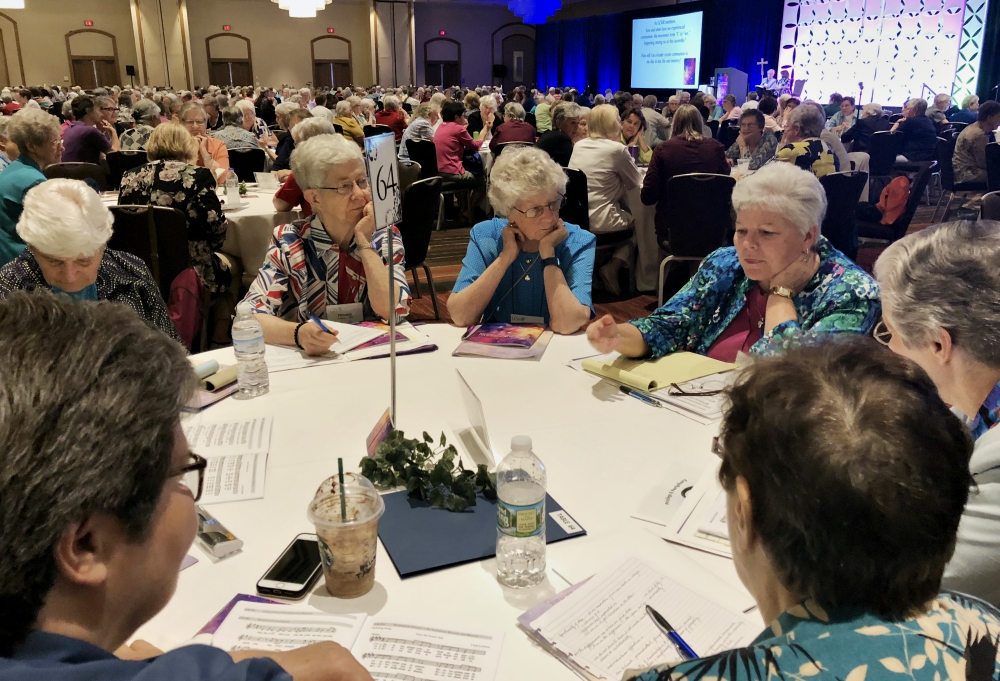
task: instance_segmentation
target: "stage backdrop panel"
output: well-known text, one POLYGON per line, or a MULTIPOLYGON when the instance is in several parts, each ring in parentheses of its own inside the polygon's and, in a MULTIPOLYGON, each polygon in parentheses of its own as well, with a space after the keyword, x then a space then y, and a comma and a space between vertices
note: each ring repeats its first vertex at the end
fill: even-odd
POLYGON ((987 0, 786 0, 781 33, 780 68, 792 70, 794 80, 805 80, 803 97, 825 102, 832 92, 859 96, 859 82, 864 84, 862 103, 876 101, 884 105, 900 106, 910 97, 920 96, 923 84, 936 93, 947 93, 958 99, 975 92, 979 63, 979 57, 987 0))

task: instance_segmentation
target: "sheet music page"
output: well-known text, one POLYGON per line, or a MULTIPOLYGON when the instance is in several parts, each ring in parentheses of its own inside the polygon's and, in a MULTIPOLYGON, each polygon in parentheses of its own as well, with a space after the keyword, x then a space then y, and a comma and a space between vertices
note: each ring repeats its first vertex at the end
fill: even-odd
POLYGON ((456 679, 464 681, 493 681, 496 675, 504 633, 470 629, 465 626, 420 624, 389 618, 369 618, 352 650, 354 655, 376 680, 403 681, 436 681, 442 679, 456 679))
POLYGON ((680 657, 670 641, 655 625, 645 611, 647 603, 657 610, 680 634, 700 657, 749 644, 759 632, 743 616, 725 609, 698 595, 634 557, 627 557, 610 569, 597 575, 535 621, 534 626, 545 639, 589 672, 608 681, 618 681, 626 670, 679 661, 680 657))
POLYGON ((267 453, 262 453, 206 457, 208 465, 206 469, 202 495, 199 504, 208 505, 228 502, 263 498, 266 473, 267 453))
POLYGON ((330 614, 308 606, 261 603, 241 601, 232 609, 214 635, 212 645, 225 651, 246 650, 285 651, 323 641, 334 641, 348 649, 352 647, 367 617, 364 613, 354 614, 330 614))
POLYGON ((199 418, 181 424, 191 450, 206 458, 233 454, 262 453, 266 454, 269 448, 273 419, 272 415, 225 421, 201 422, 199 418))

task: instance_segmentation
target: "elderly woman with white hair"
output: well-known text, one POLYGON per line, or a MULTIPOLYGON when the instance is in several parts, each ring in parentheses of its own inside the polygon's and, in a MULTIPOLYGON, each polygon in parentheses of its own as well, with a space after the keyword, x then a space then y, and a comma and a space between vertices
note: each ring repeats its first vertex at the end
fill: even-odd
POLYGON ((775 156, 780 161, 791 163, 804 170, 811 171, 817 178, 839 171, 839 160, 830 147, 821 137, 825 129, 826 118, 819 107, 804 105, 794 109, 787 118, 781 144, 775 156))
POLYGON ((539 135, 536 146, 544 151, 558 164, 563 167, 568 167, 573 154, 574 145, 587 137, 587 133, 581 130, 581 121, 584 115, 583 108, 574 102, 561 102, 549 110, 553 128, 539 135))
POLYGON ((732 363, 740 353, 771 354, 827 334, 869 333, 880 314, 879 289, 871 277, 819 235, 827 204, 825 191, 815 176, 789 164, 777 163, 766 166, 737 184, 731 197, 737 217, 734 247, 724 247, 708 255, 695 276, 677 294, 648 317, 617 325, 609 314, 591 325, 587 332, 590 342, 602 353, 617 351, 628 357, 659 357, 678 351, 690 351, 732 363))
POLYGON ((533 126, 525 121, 526 113, 522 105, 516 102, 509 102, 504 108, 504 119, 502 124, 494 130, 488 145, 492 153, 497 154, 501 153, 506 143, 523 143, 527 145, 533 145, 536 140, 536 132, 533 126))
POLYGON ((255 106, 250 100, 244 99, 239 99, 233 104, 242 114, 242 129, 251 133, 259 140, 264 140, 265 147, 276 147, 278 140, 270 131, 265 121, 257 116, 255 106))
POLYGON ((945 570, 942 587, 976 596, 991 603, 1000 605, 1000 343, 1000 269, 1000 222, 980 221, 947 223, 913 233, 890 245, 875 263, 875 274, 882 291, 883 315, 874 338, 922 367, 934 382, 942 398, 969 429, 976 443, 969 465, 974 482, 959 527, 956 548, 945 570))
MULTIPOLYGON (((276 211, 283 212, 290 211, 297 207, 301 209, 303 218, 313 215, 311 206, 305 198, 301 188, 295 179, 294 173, 290 173, 271 200, 276 211)), ((314 116, 299 123, 290 131, 296 146, 315 136, 325 134, 336 134, 332 123, 326 119, 314 116)))
POLYGON ((224 109, 221 114, 223 125, 221 129, 209 133, 210 137, 222 141, 228 150, 248 150, 266 146, 254 134, 243 127, 243 111, 233 105, 224 109))
POLYGON ((936 156, 937 130, 934 124, 926 114, 928 109, 926 100, 919 98, 913 98, 907 102, 902 111, 903 118, 892 125, 891 132, 899 132, 902 136, 900 151, 896 161, 903 162, 920 162, 933 160, 936 156))
POLYGON ((384 258, 386 230, 376 230, 364 159, 360 149, 340 135, 320 134, 306 141, 292 153, 292 172, 314 212, 314 217, 278 226, 263 265, 245 299, 252 305, 263 328, 266 342, 296 347, 312 355, 326 354, 337 339, 310 322, 311 316, 349 322, 389 318, 390 314, 404 315, 408 312, 410 297, 403 262, 404 251, 398 229, 391 230, 395 310, 389 307, 388 266, 384 258))
POLYGON ((593 316, 591 287, 597 238, 576 225, 564 223, 559 217, 559 208, 563 204, 567 179, 562 169, 541 150, 529 147, 509 149, 498 158, 491 172, 490 201, 497 213, 506 216, 477 224, 471 231, 470 241, 461 271, 448 301, 448 309, 455 324, 462 326, 484 322, 499 322, 527 324, 546 324, 559 334, 573 334, 593 316))
POLYGON ((408 140, 423 141, 433 141, 435 133, 435 127, 440 119, 440 111, 438 107, 430 102, 426 102, 419 105, 414 109, 410 124, 404 131, 399 147, 398 156, 399 161, 409 161, 409 150, 407 144, 408 140))
POLYGON ((978 118, 978 112, 980 105, 980 98, 976 95, 968 95, 962 101, 961 109, 957 109, 948 115, 948 122, 954 122, 971 124, 977 122, 978 118))
POLYGON ((384 109, 375 114, 375 124, 389 127, 393 131, 397 144, 402 138, 402 136, 408 124, 408 120, 406 114, 402 111, 400 99, 394 95, 387 95, 382 100, 384 109))
POLYGON ((377 106, 375 101, 369 97, 360 98, 359 107, 359 123, 364 119, 364 125, 375 125, 376 121, 375 117, 377 110, 377 106))
POLYGON ((354 117, 352 111, 351 103, 346 99, 337 103, 335 113, 334 124, 341 126, 343 136, 363 148, 364 142, 364 133, 362 128, 354 117))
POLYGON ((18 234, 28 246, 17 258, 0 269, 0 300, 13 291, 48 291, 77 300, 108 300, 129 306, 152 327, 159 329, 175 340, 181 341, 157 286, 144 262, 132 254, 108 249, 106 245, 112 234, 113 217, 98 195, 83 181, 55 178, 30 189, 24 199, 24 209, 17 226, 18 234))
POLYGON ((156 103, 148 99, 142 99, 133 106, 132 116, 135 123, 134 127, 124 132, 120 137, 120 147, 122 151, 143 151, 155 127, 161 124, 161 112, 156 103))

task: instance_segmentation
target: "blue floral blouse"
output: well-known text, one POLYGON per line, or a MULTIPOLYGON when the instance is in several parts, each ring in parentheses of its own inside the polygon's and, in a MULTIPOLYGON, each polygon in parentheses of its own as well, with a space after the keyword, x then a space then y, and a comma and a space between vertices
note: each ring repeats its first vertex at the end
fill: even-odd
POLYGON ((944 592, 931 602, 927 611, 910 619, 893 621, 858 612, 826 610, 808 601, 783 612, 749 647, 723 652, 710 657, 655 667, 641 672, 627 672, 625 677, 637 681, 803 681, 807 679, 849 681, 989 681, 998 678, 1000 667, 997 652, 997 641, 1000 636, 1000 611, 983 601, 963 594, 944 592))
MULTIPOLYGON (((744 307, 749 289, 757 283, 745 276, 734 247, 718 249, 708 256, 694 277, 674 296, 648 317, 629 322, 638 328, 651 351, 652 357, 660 357, 680 350, 704 354, 744 307)), ((765 355, 779 352, 791 346, 827 333, 868 333, 881 315, 880 293, 877 282, 821 236, 816 244, 821 264, 816 274, 793 300, 800 319, 779 324, 752 346, 751 353, 765 355)))

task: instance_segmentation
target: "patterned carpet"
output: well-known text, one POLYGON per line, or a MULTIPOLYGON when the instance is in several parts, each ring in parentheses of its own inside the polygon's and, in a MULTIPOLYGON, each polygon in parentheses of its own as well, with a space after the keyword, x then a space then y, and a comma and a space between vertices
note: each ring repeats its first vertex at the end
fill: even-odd
MULTIPOLYGON (((447 311, 447 299, 461 269, 461 263, 468 245, 470 228, 462 228, 433 232, 426 261, 432 272, 443 322, 451 323, 447 311)), ((595 308, 598 315, 611 314, 618 323, 645 316, 656 308, 657 298, 652 295, 614 297, 601 290, 594 290, 595 308)), ((431 322, 435 321, 430 293, 424 272, 419 270, 421 298, 416 298, 416 289, 408 320, 412 321, 431 322)), ((857 263, 870 272, 884 246, 873 244, 859 249, 857 263)), ((909 229, 910 233, 930 226, 935 207, 920 205, 917 210, 909 229)), ((670 281, 667 286, 668 293, 682 285, 684 280, 670 281)), ((411 272, 408 278, 413 289, 413 277, 411 272)), ((957 218, 954 210, 950 217, 957 218)))

